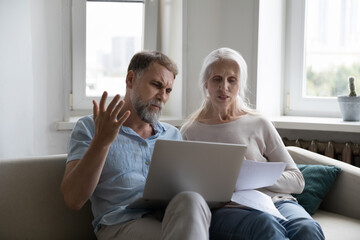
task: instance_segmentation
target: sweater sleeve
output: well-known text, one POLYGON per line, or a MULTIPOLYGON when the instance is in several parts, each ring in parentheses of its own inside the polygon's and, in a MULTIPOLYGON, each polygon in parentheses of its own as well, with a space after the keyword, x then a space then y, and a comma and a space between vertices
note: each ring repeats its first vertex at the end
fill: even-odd
POLYGON ((295 193, 300 193, 304 190, 305 182, 302 174, 291 157, 282 141, 280 136, 275 128, 270 121, 266 123, 268 132, 265 134, 264 138, 267 149, 265 156, 269 162, 285 162, 286 166, 284 171, 282 175, 273 186, 266 188, 269 190, 274 192, 290 194, 295 193))
POLYGON ((305 182, 302 174, 294 162, 284 145, 278 145, 278 147, 270 154, 267 157, 270 162, 281 161, 287 163, 285 170, 281 176, 273 186, 266 188, 269 190, 274 192, 291 194, 294 193, 298 194, 302 192, 305 186, 305 182))

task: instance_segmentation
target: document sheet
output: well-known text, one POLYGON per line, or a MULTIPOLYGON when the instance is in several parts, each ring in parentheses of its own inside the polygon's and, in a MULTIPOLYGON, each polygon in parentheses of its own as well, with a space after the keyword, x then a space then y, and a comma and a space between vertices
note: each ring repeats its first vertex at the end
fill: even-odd
POLYGON ((249 160, 244 160, 238 179, 236 184, 235 191, 232 196, 232 204, 227 205, 227 207, 247 207, 251 208, 271 214, 279 218, 286 220, 276 208, 269 196, 255 189, 271 186, 279 179, 283 172, 286 166, 286 163, 280 162, 257 162, 249 160), (239 204, 240 206, 236 205, 239 204))

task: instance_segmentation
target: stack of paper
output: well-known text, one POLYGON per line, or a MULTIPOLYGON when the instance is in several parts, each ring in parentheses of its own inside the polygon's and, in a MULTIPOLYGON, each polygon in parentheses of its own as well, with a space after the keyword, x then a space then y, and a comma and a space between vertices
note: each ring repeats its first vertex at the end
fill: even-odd
POLYGON ((244 160, 236 185, 235 191, 232 196, 232 204, 227 205, 227 207, 247 207, 268 213, 279 218, 286 220, 286 219, 277 209, 273 203, 271 198, 267 195, 259 191, 255 190, 261 188, 271 186, 279 179, 283 172, 286 166, 286 163, 280 162, 257 162, 249 160, 244 160))

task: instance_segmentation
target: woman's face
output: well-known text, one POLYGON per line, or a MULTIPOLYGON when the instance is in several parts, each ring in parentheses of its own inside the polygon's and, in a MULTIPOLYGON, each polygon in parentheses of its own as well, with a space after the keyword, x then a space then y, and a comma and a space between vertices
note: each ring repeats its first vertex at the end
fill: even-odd
POLYGON ((226 107, 236 102, 236 99, 240 89, 240 71, 239 67, 235 61, 229 60, 224 60, 215 63, 210 66, 210 75, 206 82, 205 86, 208 91, 210 97, 210 101, 211 101, 213 105, 217 105, 222 107, 226 107))

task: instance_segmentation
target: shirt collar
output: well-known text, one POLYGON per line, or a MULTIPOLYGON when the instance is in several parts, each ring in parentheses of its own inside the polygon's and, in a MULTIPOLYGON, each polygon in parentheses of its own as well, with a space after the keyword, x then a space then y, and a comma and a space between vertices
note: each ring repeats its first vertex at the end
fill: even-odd
MULTIPOLYGON (((161 122, 157 121, 156 123, 151 126, 153 127, 155 134, 153 136, 157 137, 158 135, 159 134, 160 134, 166 131, 166 129, 165 127, 161 122)), ((121 126, 120 130, 125 133, 132 135, 138 135, 130 128, 125 126, 121 126)))
POLYGON ((161 133, 167 130, 165 128, 164 126, 161 122, 157 121, 153 126, 155 133, 161 133))

